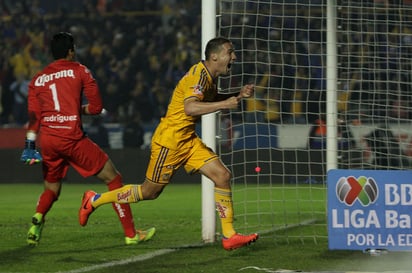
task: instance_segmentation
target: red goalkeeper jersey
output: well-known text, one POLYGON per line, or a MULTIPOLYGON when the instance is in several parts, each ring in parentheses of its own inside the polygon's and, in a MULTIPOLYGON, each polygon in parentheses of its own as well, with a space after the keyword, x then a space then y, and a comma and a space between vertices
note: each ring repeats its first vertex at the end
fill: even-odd
POLYGON ((32 79, 29 86, 28 101, 28 105, 29 121, 28 130, 39 131, 40 125, 42 135, 51 135, 69 139, 80 139, 83 135, 81 116, 83 98, 87 101, 90 114, 99 114, 102 110, 102 101, 98 86, 95 80, 88 69, 83 65, 77 62, 61 59, 53 62, 46 67, 32 79))

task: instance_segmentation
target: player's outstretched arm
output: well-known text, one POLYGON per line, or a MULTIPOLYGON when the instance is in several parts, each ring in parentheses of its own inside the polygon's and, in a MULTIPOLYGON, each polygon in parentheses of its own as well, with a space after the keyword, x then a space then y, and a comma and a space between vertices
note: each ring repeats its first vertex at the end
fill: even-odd
POLYGON ((228 99, 230 97, 234 96, 240 98, 238 99, 244 98, 248 98, 252 96, 254 92, 254 85, 252 84, 246 84, 241 88, 240 92, 225 94, 218 93, 216 97, 216 101, 220 101, 228 99))
POLYGON ((185 100, 184 105, 185 114, 189 116, 199 116, 203 115, 226 109, 236 109, 238 106, 240 100, 237 96, 232 96, 223 101, 207 102, 200 101, 196 98, 190 98, 185 100))

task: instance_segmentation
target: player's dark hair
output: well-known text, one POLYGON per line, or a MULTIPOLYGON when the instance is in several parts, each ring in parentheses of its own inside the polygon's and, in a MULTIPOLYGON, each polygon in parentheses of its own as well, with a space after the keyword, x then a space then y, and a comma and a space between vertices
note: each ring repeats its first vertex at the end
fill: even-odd
POLYGON ((65 32, 59 32, 52 37, 50 44, 51 50, 53 57, 55 60, 59 59, 66 58, 70 49, 74 51, 74 39, 71 33, 65 32))
POLYGON ((205 57, 208 61, 212 53, 215 53, 220 51, 222 45, 226 43, 230 43, 232 42, 228 39, 223 37, 218 37, 214 38, 209 41, 208 42, 205 49, 205 57))

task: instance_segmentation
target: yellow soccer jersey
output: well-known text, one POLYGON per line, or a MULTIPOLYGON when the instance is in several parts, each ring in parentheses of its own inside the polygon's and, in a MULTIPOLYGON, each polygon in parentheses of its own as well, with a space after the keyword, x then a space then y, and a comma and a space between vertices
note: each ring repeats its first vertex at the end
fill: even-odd
POLYGON ((178 149, 187 142, 187 141, 196 136, 195 129, 195 123, 201 117, 199 116, 195 117, 186 115, 184 109, 184 101, 191 97, 196 97, 201 101, 213 101, 217 94, 217 87, 203 62, 199 62, 191 67, 184 77, 180 80, 175 88, 165 116, 161 120, 153 136, 152 141, 170 149, 178 149))

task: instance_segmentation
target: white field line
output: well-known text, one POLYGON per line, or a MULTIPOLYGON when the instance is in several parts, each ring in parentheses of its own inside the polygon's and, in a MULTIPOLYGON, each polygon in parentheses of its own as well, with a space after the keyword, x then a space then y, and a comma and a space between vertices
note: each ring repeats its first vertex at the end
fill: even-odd
MULTIPOLYGON (((180 249, 187 248, 199 247, 205 244, 195 244, 191 245, 185 245, 178 247, 174 248, 160 249, 152 252, 121 260, 104 263, 68 271, 59 271, 55 273, 83 273, 101 269, 104 268, 114 267, 115 266, 128 264, 136 262, 143 261, 151 259, 155 257, 174 252, 180 249)), ((270 230, 259 232, 259 234, 264 234, 272 232, 276 230, 281 229, 293 228, 297 226, 308 225, 316 221, 311 219, 312 220, 307 220, 295 225, 290 225, 286 227, 282 227, 274 230, 270 230)))
MULTIPOLYGON (((157 250, 152 252, 121 260, 104 263, 68 271, 59 271, 55 273, 82 273, 89 272, 105 268, 115 267, 115 266, 128 264, 136 262, 148 260, 162 255, 177 251, 180 249, 189 248, 200 247, 205 244, 199 244, 187 245, 183 245, 179 247, 162 249, 157 250)), ((254 266, 247 266, 249 267, 240 268, 239 271, 247 270, 248 272, 257 271, 255 272, 276 273, 292 273, 296 272, 303 273, 373 273, 375 272, 341 271, 335 271, 307 272, 290 270, 284 269, 280 269, 262 268, 254 266)), ((299 226, 312 224, 316 220, 310 219, 297 224, 279 228, 259 232, 259 234, 265 234, 270 233, 277 230, 293 228, 299 226)), ((392 272, 386 271, 388 272, 378 272, 381 273, 412 273, 412 271, 400 271, 392 272)))
POLYGON ((200 247, 205 245, 201 243, 199 244, 183 245, 178 247, 162 249, 140 255, 125 259, 116 261, 109 262, 81 268, 73 270, 65 271, 59 271, 55 273, 80 273, 89 272, 105 268, 114 267, 120 265, 124 265, 147 260, 166 254, 180 250, 179 249, 200 247))
POLYGON ((116 266, 128 264, 136 262, 143 261, 154 258, 154 257, 159 256, 173 252, 178 250, 177 248, 175 249, 162 249, 148 253, 136 256, 131 258, 115 261, 85 267, 74 270, 66 271, 59 271, 56 273, 79 273, 88 272, 105 268, 114 267, 116 266))

